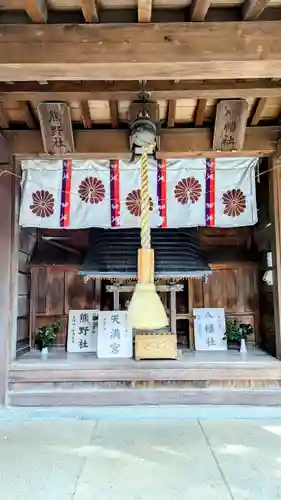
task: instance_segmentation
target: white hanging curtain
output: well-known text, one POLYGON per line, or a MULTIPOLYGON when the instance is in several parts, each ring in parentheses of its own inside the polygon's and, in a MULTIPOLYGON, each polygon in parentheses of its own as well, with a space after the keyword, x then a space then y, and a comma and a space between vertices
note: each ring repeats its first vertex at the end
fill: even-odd
MULTIPOLYGON (((119 160, 110 161, 78 160, 66 159, 64 160, 28 160, 22 162, 22 194, 20 216, 20 225, 29 227, 78 229, 91 227, 116 228, 131 228, 140 226, 140 163, 130 163, 119 160)), ((257 222, 255 179, 256 158, 222 158, 218 159, 185 159, 149 161, 150 204, 151 210, 151 226, 166 228, 203 226, 220 227, 235 227, 253 225, 257 222)))

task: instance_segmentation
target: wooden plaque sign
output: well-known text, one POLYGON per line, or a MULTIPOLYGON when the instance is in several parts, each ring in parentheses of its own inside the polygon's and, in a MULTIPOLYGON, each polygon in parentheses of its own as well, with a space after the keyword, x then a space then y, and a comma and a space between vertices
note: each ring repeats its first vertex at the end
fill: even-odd
POLYGON ((213 141, 213 150, 220 151, 234 151, 243 149, 245 135, 248 115, 248 105, 247 100, 239 99, 237 100, 222 100, 217 106, 215 125, 213 141))
POLYGON ((73 153, 75 149, 74 144, 73 132, 70 112, 70 108, 66 103, 44 102, 45 103, 40 103, 37 109, 39 117, 42 137, 45 152, 50 155, 59 155, 61 156, 73 153))

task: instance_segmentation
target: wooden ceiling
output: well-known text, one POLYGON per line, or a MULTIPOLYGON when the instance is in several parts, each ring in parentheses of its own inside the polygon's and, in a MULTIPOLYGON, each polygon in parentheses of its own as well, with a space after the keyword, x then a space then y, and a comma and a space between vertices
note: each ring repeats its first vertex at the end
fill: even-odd
POLYGON ((20 14, 25 11, 28 17, 34 22, 66 22, 67 20, 75 22, 82 22, 83 15, 85 22, 132 22, 136 21, 143 22, 165 22, 169 20, 203 21, 205 18, 215 20, 223 16, 227 19, 234 19, 255 20, 263 14, 266 18, 278 15, 276 11, 273 15, 271 11, 281 6, 281 0, 154 0, 1 0, 0 8, 4 22, 11 22, 16 19, 20 19, 20 14))
MULTIPOLYGON (((17 83, 0 83, 0 128, 5 129, 11 128, 36 129, 39 125, 37 107, 40 102, 55 100, 69 103, 74 128, 78 129, 105 128, 123 128, 127 125, 130 102, 137 98, 140 82, 128 82, 122 86, 122 82, 109 84, 104 82, 56 82, 50 83, 21 82, 17 83), (64 90, 57 90, 62 86, 64 90)), ((216 91, 206 84, 206 89, 210 88, 210 98, 208 94, 208 90, 202 91, 202 82, 198 83, 198 88, 194 82, 189 90, 181 90, 181 85, 172 82, 164 89, 159 91, 160 99, 157 90, 151 91, 151 97, 157 100, 163 127, 169 128, 178 127, 194 127, 212 126, 216 115, 216 106, 221 99, 242 97, 248 101, 248 126, 267 125, 280 125, 281 103, 281 84, 273 83, 272 88, 268 80, 268 86, 261 87, 257 84, 252 83, 252 87, 245 91, 239 82, 232 81, 232 89, 230 90, 220 82, 216 91), (251 93, 270 96, 264 97, 250 96, 251 93)), ((151 82, 148 88, 157 89, 157 82, 151 82)))

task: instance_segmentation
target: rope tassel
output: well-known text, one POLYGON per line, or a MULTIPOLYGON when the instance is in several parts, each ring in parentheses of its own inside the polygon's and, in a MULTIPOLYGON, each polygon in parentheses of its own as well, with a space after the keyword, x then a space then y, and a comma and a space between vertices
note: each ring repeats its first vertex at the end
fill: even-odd
POLYGON ((148 149, 143 147, 141 161, 141 198, 140 202, 141 214, 140 218, 141 234, 141 247, 138 251, 138 282, 128 308, 128 320, 130 325, 137 330, 158 330, 168 325, 168 320, 165 309, 156 291, 154 280, 154 253, 151 246, 150 211, 149 188, 148 163, 148 149))

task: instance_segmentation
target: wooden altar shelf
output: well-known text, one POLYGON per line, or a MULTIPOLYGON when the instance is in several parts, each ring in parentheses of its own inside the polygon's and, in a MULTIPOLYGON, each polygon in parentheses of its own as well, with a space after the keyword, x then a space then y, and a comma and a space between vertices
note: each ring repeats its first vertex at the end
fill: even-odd
MULTIPOLYGON (((178 292, 183 291, 183 285, 181 284, 157 284, 157 281, 155 285, 156 286, 156 290, 159 292, 167 292, 174 293, 178 292)), ((116 284, 108 285, 107 287, 107 291, 112 292, 116 291, 119 293, 129 293, 133 291, 135 286, 132 282, 132 285, 124 284, 124 285, 120 283, 121 284, 116 284)))
MULTIPOLYGON (((156 291, 160 293, 170 293, 170 320, 171 332, 175 334, 177 333, 177 321, 178 317, 176 309, 176 293, 184 290, 184 286, 181 284, 175 284, 171 285, 165 284, 156 284, 156 291)), ((134 284, 130 285, 124 285, 121 284, 117 285, 107 285, 107 292, 113 292, 114 299, 113 302, 114 306, 114 310, 119 310, 119 294, 123 292, 124 293, 133 293, 135 287, 134 284)), ((148 345, 147 349, 150 349, 150 346, 155 345, 155 340, 151 339, 151 344, 148 338, 146 343, 144 339, 140 339, 140 343, 143 345, 144 343, 148 345)), ((175 354, 172 346, 170 352, 173 355, 164 356, 170 358, 175 358, 175 354)), ((167 343, 173 343, 172 339, 167 339, 167 343)))
POLYGON ((183 320, 187 319, 191 320, 193 319, 193 315, 188 313, 177 313, 176 316, 177 320, 183 320))

